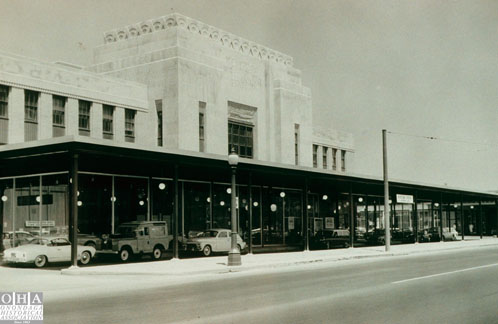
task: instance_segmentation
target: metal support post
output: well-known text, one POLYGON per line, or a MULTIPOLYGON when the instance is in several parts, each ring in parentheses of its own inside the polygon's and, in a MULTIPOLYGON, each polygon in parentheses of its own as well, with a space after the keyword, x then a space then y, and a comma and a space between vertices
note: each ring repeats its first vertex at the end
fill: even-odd
POLYGON ((179 258, 178 237, 178 231, 179 209, 179 196, 178 173, 178 165, 175 165, 174 170, 174 209, 173 232, 173 258, 177 259, 179 258))
POLYGON ((231 180, 231 236, 231 249, 228 256, 228 266, 241 266, 241 259, 240 252, 237 245, 237 232, 236 209, 236 167, 232 165, 231 169, 232 173, 231 180))
POLYGON ((71 221, 70 228, 71 254, 71 262, 72 266, 77 267, 77 248, 78 244, 77 240, 78 224, 78 204, 77 206, 78 198, 77 194, 78 190, 78 154, 73 154, 71 158, 71 170, 70 177, 71 181, 70 186, 71 186, 70 191, 71 214, 70 217, 71 221))
POLYGON ((388 252, 390 251, 390 222, 389 199, 389 191, 388 178, 387 155, 387 140, 386 135, 387 131, 382 129, 383 141, 383 162, 384 184, 384 211, 385 233, 385 251, 388 252))

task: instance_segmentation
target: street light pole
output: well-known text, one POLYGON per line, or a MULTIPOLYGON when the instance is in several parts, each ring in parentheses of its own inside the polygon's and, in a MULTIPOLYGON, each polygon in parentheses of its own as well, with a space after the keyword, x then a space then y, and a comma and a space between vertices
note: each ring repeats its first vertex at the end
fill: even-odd
POLYGON ((231 168, 231 249, 228 255, 228 266, 241 266, 241 258, 240 251, 237 244, 237 231, 236 208, 236 170, 239 159, 239 157, 236 153, 232 147, 232 150, 228 157, 228 162, 231 168))
POLYGON ((384 213, 385 235, 385 251, 388 252, 390 251, 390 221, 389 198, 388 174, 387 161, 387 148, 386 129, 382 130, 383 142, 383 162, 384 184, 384 213))

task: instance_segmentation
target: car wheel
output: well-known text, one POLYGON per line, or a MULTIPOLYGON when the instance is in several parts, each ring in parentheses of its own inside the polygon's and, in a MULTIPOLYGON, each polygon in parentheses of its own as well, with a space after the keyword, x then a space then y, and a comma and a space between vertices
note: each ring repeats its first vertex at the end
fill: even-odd
POLYGON ((130 260, 131 256, 131 252, 126 248, 125 248, 120 251, 119 256, 121 261, 126 262, 130 260))
POLYGON ((83 251, 81 254, 80 259, 80 263, 84 265, 86 265, 90 263, 91 259, 91 253, 88 251, 83 251))
POLYGON ((210 246, 211 245, 206 245, 203 249, 202 251, 204 256, 210 256, 212 252, 212 250, 210 246))
POLYGON ((40 255, 35 258, 35 262, 34 262, 36 267, 40 268, 44 267, 47 263, 47 257, 43 255, 40 255))
POLYGON ((157 260, 161 259, 162 255, 162 249, 159 247, 155 247, 152 254, 153 258, 153 259, 157 260))

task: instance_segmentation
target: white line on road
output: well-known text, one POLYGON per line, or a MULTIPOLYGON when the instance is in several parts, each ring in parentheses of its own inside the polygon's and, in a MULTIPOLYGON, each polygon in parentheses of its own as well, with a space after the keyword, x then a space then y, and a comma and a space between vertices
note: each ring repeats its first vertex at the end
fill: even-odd
POLYGON ((392 284, 397 284, 412 281, 430 278, 440 276, 452 274, 462 272, 485 268, 496 266, 498 266, 498 263, 494 263, 496 264, 492 264, 480 266, 469 268, 453 271, 436 274, 425 276, 408 279, 392 282, 392 284))

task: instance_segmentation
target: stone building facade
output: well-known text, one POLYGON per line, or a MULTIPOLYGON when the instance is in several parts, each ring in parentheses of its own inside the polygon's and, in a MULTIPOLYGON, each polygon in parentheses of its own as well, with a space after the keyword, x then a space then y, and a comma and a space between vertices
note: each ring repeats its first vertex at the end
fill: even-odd
POLYGON ((88 136, 99 139, 110 139, 117 143, 130 142, 143 146, 192 151, 210 154, 226 155, 233 146, 241 157, 255 160, 312 167, 315 145, 322 152, 330 149, 327 169, 332 170, 332 151, 337 151, 338 161, 345 163, 334 170, 341 172, 346 170, 345 164, 353 152, 352 136, 333 130, 314 131, 313 123, 311 90, 301 84, 301 72, 293 66, 292 57, 179 14, 172 14, 104 33, 104 44, 94 49, 94 65, 84 68, 65 63, 50 64, 9 54, 0 54, 0 82, 3 105, 8 106, 2 116, 1 142, 7 144, 66 135, 88 136))

